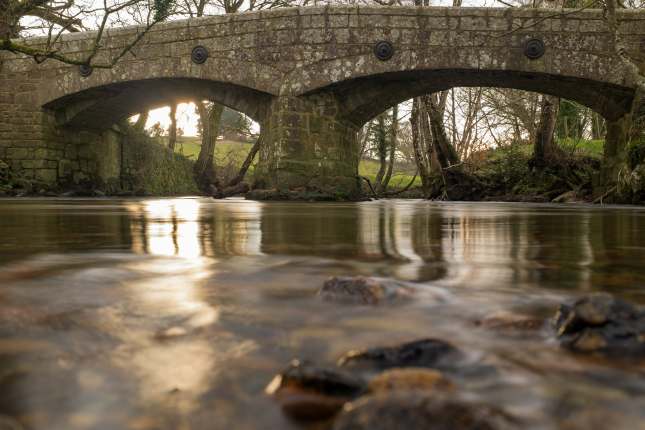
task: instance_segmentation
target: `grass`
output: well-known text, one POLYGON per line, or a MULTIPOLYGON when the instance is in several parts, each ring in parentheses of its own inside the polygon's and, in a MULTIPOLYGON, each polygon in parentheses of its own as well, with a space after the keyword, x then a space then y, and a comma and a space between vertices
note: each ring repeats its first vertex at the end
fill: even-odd
POLYGON ((573 153, 577 153, 581 155, 585 155, 597 158, 601 158, 603 156, 604 146, 604 139, 592 140, 580 140, 568 138, 568 139, 559 140, 558 144, 562 147, 569 152, 573 153))
MULTIPOLYGON (((226 165, 239 167, 245 159, 251 147, 251 143, 247 143, 227 140, 221 140, 217 142, 215 156, 217 165, 222 166, 226 165)), ((598 158, 602 157, 603 152, 604 140, 581 140, 567 139, 557 142, 565 151, 598 158)), ((530 144, 525 144, 493 149, 485 156, 490 160, 502 158, 512 152, 522 156, 530 157, 534 147, 530 144)), ((181 153, 187 157, 196 160, 200 149, 200 137, 181 136, 178 140, 176 152, 181 153)), ((390 189, 403 188, 413 179, 415 170, 413 166, 396 166, 390 182, 390 189)), ((374 183, 379 167, 378 160, 362 159, 359 164, 359 174, 368 178, 374 183)), ((421 180, 419 176, 414 180, 413 186, 421 186, 421 180)), ((253 166, 250 167, 249 174, 253 173, 253 166)))
MULTIPOLYGON (((221 140, 216 143, 215 156, 217 165, 231 164, 239 167, 245 159, 252 145, 251 143, 226 140, 221 140)), ((201 146, 201 142, 199 137, 182 136, 177 139, 176 152, 196 161, 201 146)), ((395 170, 390 181, 390 187, 395 188, 401 188, 407 185, 412 179, 414 175, 414 168, 407 168, 405 169, 400 166, 395 166, 395 170)), ((361 160, 359 164, 359 174, 368 178, 373 183, 378 172, 379 164, 376 160, 361 160)), ((421 179, 417 176, 413 185, 421 185, 421 179)), ((249 174, 252 174, 253 166, 249 170, 249 174)))
MULTIPOLYGON (((251 143, 240 142, 227 140, 218 140, 215 149, 215 158, 218 164, 230 162, 239 166, 242 164, 252 146, 251 143)), ((201 141, 199 137, 182 137, 179 138, 174 152, 181 153, 188 158, 195 160, 197 159, 201 146, 201 141)))
MULTIPOLYGON (((413 179, 415 171, 414 167, 410 168, 404 168, 395 164, 394 170, 389 185, 390 188, 403 188, 413 179)), ((375 160, 364 159, 359 162, 359 175, 366 177, 374 184, 375 179, 379 169, 379 162, 375 160)), ((418 175, 414 181, 413 186, 421 186, 421 180, 418 175)))
MULTIPOLYGON (((603 157, 604 140, 588 140, 565 139, 557 141, 557 145, 567 153, 590 157, 599 159, 603 157)), ((513 155, 528 159, 533 155, 534 148, 532 144, 527 143, 525 144, 518 144, 505 146, 501 148, 493 148, 486 152, 485 159, 491 161, 506 159, 513 155)))

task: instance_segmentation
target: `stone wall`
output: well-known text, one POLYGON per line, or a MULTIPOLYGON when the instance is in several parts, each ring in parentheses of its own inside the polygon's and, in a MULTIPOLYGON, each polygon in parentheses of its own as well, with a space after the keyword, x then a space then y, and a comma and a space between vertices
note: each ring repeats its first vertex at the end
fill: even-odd
POLYGON ((354 124, 343 119, 337 99, 324 93, 306 98, 290 97, 278 97, 271 106, 270 113, 263 124, 265 143, 260 150, 260 162, 256 170, 257 186, 261 188, 275 188, 289 189, 300 188, 333 194, 337 192, 339 198, 353 198, 360 188, 357 177, 358 172, 359 150, 356 137, 358 129, 354 124))

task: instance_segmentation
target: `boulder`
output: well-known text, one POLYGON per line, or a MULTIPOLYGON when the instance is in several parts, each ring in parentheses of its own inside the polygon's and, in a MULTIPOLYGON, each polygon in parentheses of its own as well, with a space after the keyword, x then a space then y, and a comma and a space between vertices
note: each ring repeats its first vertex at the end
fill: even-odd
POLYGON ((440 393, 453 392, 456 387, 454 383, 440 372, 435 370, 422 368, 399 368, 386 371, 377 375, 369 381, 368 388, 371 393, 385 393, 395 391, 403 391, 418 390, 426 392, 438 392, 440 393))
POLYGON ((580 352, 598 352, 636 355, 640 357, 645 356, 645 310, 632 304, 604 293, 600 293, 583 297, 569 304, 562 304, 553 319, 553 325, 556 331, 556 336, 563 347, 580 352))
POLYGON ((430 395, 417 391, 404 391, 363 397, 354 402, 348 404, 334 422, 333 430, 381 430, 404 429, 442 430, 504 430, 518 428, 514 420, 501 410, 482 404, 449 397, 430 395))
POLYGON ((324 300, 338 302, 368 305, 376 305, 388 302, 404 301, 412 297, 414 293, 413 289, 404 285, 392 281, 360 276, 354 277, 333 277, 327 280, 317 294, 324 300))
POLYGON ((23 430, 24 427, 17 421, 10 417, 5 415, 0 415, 0 430, 23 430))
POLYGON ((377 347, 364 350, 352 351, 341 357, 338 365, 347 368, 373 370, 384 370, 394 368, 416 367, 427 368, 449 368, 462 357, 462 353, 452 345, 442 340, 428 338, 405 343, 395 346, 377 347))
POLYGON ((301 420, 321 420, 329 418, 338 412, 344 404, 363 393, 366 389, 366 383, 361 379, 336 369, 330 369, 314 366, 308 363, 302 363, 296 360, 291 363, 288 368, 274 378, 266 389, 266 393, 274 397, 280 404, 285 414, 293 418, 301 420))
POLYGON ((541 329, 545 324, 545 319, 531 315, 527 315, 510 311, 499 311, 486 316, 476 321, 475 320, 475 325, 490 330, 505 332, 517 332, 536 331, 541 329))

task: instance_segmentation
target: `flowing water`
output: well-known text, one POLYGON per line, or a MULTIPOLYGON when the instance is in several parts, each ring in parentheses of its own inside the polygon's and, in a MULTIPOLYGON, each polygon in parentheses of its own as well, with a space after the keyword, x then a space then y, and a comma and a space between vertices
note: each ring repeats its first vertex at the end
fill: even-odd
POLYGON ((645 304, 645 210, 640 208, 481 203, 437 203, 399 200, 340 204, 300 204, 185 198, 125 200, 3 200, 0 204, 0 417, 0 423, 11 420, 28 429, 298 429, 263 392, 270 379, 294 358, 331 366, 347 350, 433 337, 447 340, 465 352, 483 370, 453 375, 461 392, 502 407, 539 429, 645 429, 645 366, 639 362, 574 355, 559 348, 547 323, 537 331, 501 332, 477 325, 478 320, 502 311, 550 317, 561 302, 587 292, 606 291, 638 303, 645 304), (365 306, 324 302, 315 294, 326 278, 331 276, 366 275, 407 281, 428 292, 407 303, 365 306))

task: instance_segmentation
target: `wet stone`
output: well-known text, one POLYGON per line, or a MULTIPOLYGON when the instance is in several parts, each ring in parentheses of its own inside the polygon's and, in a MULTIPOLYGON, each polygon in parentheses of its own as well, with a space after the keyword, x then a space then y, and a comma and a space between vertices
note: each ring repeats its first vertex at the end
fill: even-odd
POLYGON ((523 331, 535 331, 540 329, 544 326, 545 322, 543 318, 506 311, 500 311, 486 316, 474 322, 476 326, 491 330, 507 332, 523 331))
POLYGON ((503 430, 517 428, 511 418, 501 410, 482 404, 470 402, 455 398, 428 395, 418 391, 406 391, 363 397, 347 405, 335 421, 333 430, 381 430, 404 429, 445 430, 503 430))
POLYGON ((293 418, 301 420, 317 420, 326 419, 337 413, 345 403, 362 394, 366 389, 365 382, 361 379, 346 373, 340 370, 317 367, 310 364, 293 361, 287 369, 273 379, 266 389, 267 394, 273 396, 280 404, 285 414, 293 418))
POLYGON ((343 367, 348 368, 383 370, 400 367, 445 368, 452 368, 455 362, 462 357, 462 353, 456 348, 447 342, 437 339, 421 339, 396 346, 384 347, 378 347, 357 351, 352 351, 341 357, 338 364, 343 367))
POLYGON ((384 393, 394 391, 402 391, 417 390, 429 392, 442 392, 440 393, 452 392, 456 389, 455 384, 441 373, 435 370, 420 368, 405 368, 401 369, 394 369, 388 370, 376 376, 370 381, 368 386, 371 393, 384 393))
POLYGON ((23 430, 23 426, 11 417, 3 415, 0 415, 0 430, 23 430))
POLYGON ((574 351, 585 352, 626 353, 630 355, 645 356, 645 310, 625 301, 615 298, 609 294, 602 293, 583 297, 570 304, 561 305, 553 320, 553 324, 559 341, 561 345, 574 351))
POLYGON ((367 305, 376 305, 388 302, 404 301, 412 297, 414 293, 413 289, 390 280, 383 280, 366 277, 358 276, 356 277, 332 277, 326 281, 318 293, 323 300, 346 303, 362 304, 367 305))

